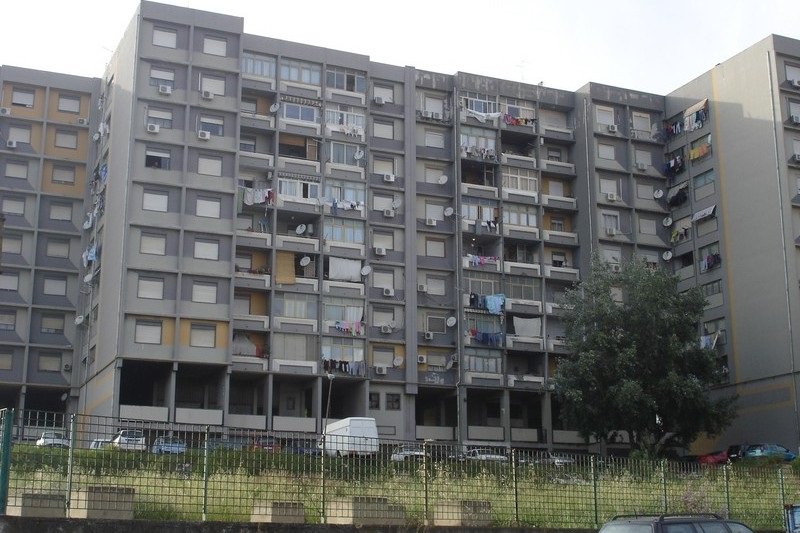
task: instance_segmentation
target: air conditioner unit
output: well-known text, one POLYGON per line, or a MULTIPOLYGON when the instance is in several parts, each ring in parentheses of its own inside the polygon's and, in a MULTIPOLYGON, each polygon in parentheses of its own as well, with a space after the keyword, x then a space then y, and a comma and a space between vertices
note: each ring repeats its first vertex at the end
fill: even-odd
POLYGON ((616 192, 608 192, 607 191, 606 196, 607 201, 612 202, 618 201, 619 197, 616 192))
POLYGON ((79 118, 78 117, 77 122, 79 125, 87 125, 89 124, 89 120, 86 118, 79 118))
MULTIPOLYGON (((795 163, 799 163, 800 165, 800 153, 796 153, 793 155, 793 159, 795 163)), ((9 141, 10 144, 13 141, 9 141)))
POLYGON ((66 371, 68 372, 72 370, 72 365, 69 363, 65 363, 63 367, 64 371, 66 371))
POLYGON ((11 114, 11 109, 7 107, 0 107, 0 116, 10 116, 11 114))
POLYGON ((432 112, 431 115, 432 118, 437 120, 441 120, 441 113, 436 112, 432 112))
POLYGON ((387 183, 394 183, 395 181, 395 175, 393 174, 383 174, 383 181, 387 183))
POLYGON ((377 105, 382 105, 384 104, 384 100, 383 97, 379 96, 375 96, 373 102, 377 105))
POLYGON ((800 79, 796 79, 794 80, 790 80, 791 85, 797 88, 800 88, 800 79))
POLYGON ((427 218, 425 222, 426 226, 436 227, 435 226, 437 225, 437 220, 433 218, 427 218))
POLYGON ((793 124, 800 124, 800 115, 791 115, 790 120, 793 124))
POLYGON ((162 95, 171 95, 172 93, 172 87, 168 85, 159 85, 158 88, 158 93, 162 95))
POLYGON ((613 133, 617 133, 617 126, 613 124, 612 125, 608 125, 608 132, 613 133))
POLYGON ((209 131, 201 130, 200 130, 197 135, 199 140, 208 140, 211 138, 211 134, 209 131))
POLYGON ((637 170, 641 171, 645 171, 647 168, 647 164, 642 162, 637 162, 636 165, 637 170))
POLYGON ((613 272, 619 272, 621 271, 621 267, 619 264, 613 263, 614 264, 610 264, 610 270, 613 272))
POLYGON ((422 293, 426 293, 428 292, 428 288, 426 284, 418 284, 417 291, 422 293))
POLYGON ((605 234, 608 236, 616 236, 618 232, 617 228, 613 227, 606 227, 605 230, 605 234))
POLYGON ((391 218, 393 218, 395 215, 395 210, 390 208, 391 209, 384 209, 383 212, 384 217, 391 218))
POLYGON ((383 288, 383 296, 388 297, 393 297, 394 295, 394 289, 392 288, 387 287, 383 288))
POLYGON ((387 373, 387 367, 382 365, 376 365, 375 368, 375 374, 378 375, 386 375, 387 373))
POLYGON ((384 325, 380 326, 380 332, 383 334, 391 334, 392 332, 392 327, 388 325, 384 325))
POLYGON ((386 249, 387 248, 379 247, 375 247, 374 250, 375 255, 378 256, 385 256, 387 252, 386 249))
MULTIPOLYGON (((418 355, 417 362, 418 360, 418 364, 427 364, 427 356, 425 355, 418 355)), ((431 339, 433 336, 432 332, 426 332, 426 339, 427 337, 430 333, 431 339)))
POLYGON ((431 111, 423 110, 422 112, 422 116, 425 118, 432 118, 433 114, 431 111))
POLYGON ((15 140, 8 140, 6 144, 6 147, 12 149, 16 148, 17 146, 17 141, 15 140))
POLYGON ((147 132, 156 134, 159 133, 160 129, 160 125, 151 123, 147 123, 147 132))
POLYGON ((214 92, 207 90, 203 90, 202 92, 201 90, 201 95, 202 99, 207 100, 213 100, 214 96, 214 92))

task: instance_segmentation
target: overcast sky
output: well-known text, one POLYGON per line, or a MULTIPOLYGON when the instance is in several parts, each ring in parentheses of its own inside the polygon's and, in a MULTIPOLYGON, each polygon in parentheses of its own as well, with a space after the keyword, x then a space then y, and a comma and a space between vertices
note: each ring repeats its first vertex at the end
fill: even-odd
MULTIPOLYGON (((477 1, 411 0, 379 3, 373 0, 307 0, 303 2, 264 0, 164 0, 171 4, 244 17, 244 32, 364 54, 375 61, 451 74, 461 71, 575 91, 589 81, 663 94, 669 92, 772 33, 800 39, 800 1, 796 0, 511 0, 477 1)), ((2 12, 4 23, 0 35, 0 64, 99 77, 135 11, 139 0, 4 0, 2 12)))

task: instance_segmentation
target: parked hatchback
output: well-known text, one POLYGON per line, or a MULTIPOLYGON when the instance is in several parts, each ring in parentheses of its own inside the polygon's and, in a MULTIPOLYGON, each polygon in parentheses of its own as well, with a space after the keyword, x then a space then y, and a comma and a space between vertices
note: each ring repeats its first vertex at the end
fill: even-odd
POLYGON ((42 447, 46 447, 69 448, 69 440, 63 432, 57 431, 45 431, 36 442, 36 446, 42 447))
POLYGON ((142 430, 134 429, 122 429, 114 437, 111 442, 112 447, 122 450, 139 451, 146 451, 147 449, 146 441, 144 433, 142 430))
POLYGON ((152 453, 157 454, 182 454, 186 452, 186 443, 178 437, 170 436, 160 436, 155 439, 151 448, 152 453))
POLYGON ((617 516, 602 526, 598 533, 684 533, 688 531, 713 531, 717 533, 754 533, 751 529, 740 522, 724 519, 714 514, 686 514, 682 515, 669 515, 639 516, 623 515, 617 516))
POLYGON ((744 458, 751 459, 776 458, 789 462, 794 460, 797 455, 781 445, 773 444, 754 444, 745 449, 744 458))

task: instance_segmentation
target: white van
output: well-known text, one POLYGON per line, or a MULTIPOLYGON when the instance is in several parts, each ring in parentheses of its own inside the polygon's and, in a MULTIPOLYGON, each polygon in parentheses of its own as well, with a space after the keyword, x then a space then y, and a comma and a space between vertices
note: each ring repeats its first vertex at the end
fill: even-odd
POLYGON ((318 441, 318 445, 329 457, 354 455, 361 456, 367 456, 377 453, 379 449, 379 443, 376 422, 374 418, 358 417, 350 417, 334 422, 328 423, 322 438, 318 441))

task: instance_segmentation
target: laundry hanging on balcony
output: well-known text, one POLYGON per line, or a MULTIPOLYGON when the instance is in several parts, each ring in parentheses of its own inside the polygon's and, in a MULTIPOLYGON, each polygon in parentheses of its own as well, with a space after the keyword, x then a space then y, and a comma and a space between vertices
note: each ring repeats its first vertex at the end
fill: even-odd
POLYGON ((482 332, 475 329, 470 329, 469 332, 470 337, 480 344, 483 344, 494 347, 498 347, 503 345, 503 332, 482 332))
POLYGON ((482 256, 470 254, 467 254, 468 262, 473 266, 480 266, 484 265, 488 263, 496 263, 499 258, 496 256, 482 256))
POLYGON ((716 345, 719 335, 719 331, 712 334, 702 335, 700 338, 700 347, 706 349, 714 349, 716 345))
POLYGON ((487 120, 493 120, 500 117, 501 113, 497 112, 493 113, 485 113, 477 111, 467 108, 465 111, 467 115, 475 118, 481 123, 486 123, 487 120))
POLYGON ((513 326, 516 335, 524 337, 541 337, 541 318, 525 318, 514 316, 513 319, 513 326))
POLYGON ((328 278, 331 280, 340 280, 356 282, 361 282, 361 274, 362 262, 359 260, 346 259, 337 257, 329 257, 329 265, 328 278))
POLYGON ((87 230, 91 228, 94 222, 94 213, 90 211, 85 214, 85 217, 83 225, 83 229, 87 230))
POLYGON ((273 193, 272 189, 253 188, 240 186, 242 191, 243 196, 242 197, 244 205, 252 205, 268 203, 273 204, 273 193))
POLYGON ((233 353, 239 355, 243 355, 261 357, 265 357, 265 351, 264 346, 254 343, 247 334, 239 333, 235 333, 233 339, 233 353))
POLYGON ((489 313, 498 315, 502 313, 505 300, 504 294, 495 294, 491 295, 487 295, 485 298, 485 303, 486 309, 489 313))

